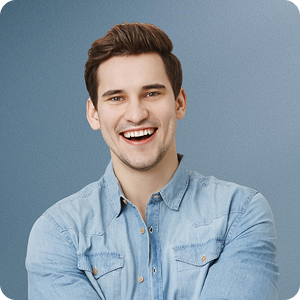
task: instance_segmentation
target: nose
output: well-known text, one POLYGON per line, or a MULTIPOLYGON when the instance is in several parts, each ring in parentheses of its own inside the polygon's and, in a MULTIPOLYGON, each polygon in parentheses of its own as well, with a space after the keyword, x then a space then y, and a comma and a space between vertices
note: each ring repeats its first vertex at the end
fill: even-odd
POLYGON ((135 124, 139 124, 140 123, 147 118, 149 114, 148 110, 142 100, 137 98, 136 98, 129 100, 124 115, 124 119, 125 117, 126 121, 131 122, 135 124))

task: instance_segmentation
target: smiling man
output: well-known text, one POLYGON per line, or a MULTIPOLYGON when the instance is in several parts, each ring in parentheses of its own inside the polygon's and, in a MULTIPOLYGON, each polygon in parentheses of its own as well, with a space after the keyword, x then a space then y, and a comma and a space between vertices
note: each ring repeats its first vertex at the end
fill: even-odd
POLYGON ((114 56, 102 63, 97 72, 99 84, 97 91, 98 96, 95 106, 90 98, 87 103, 87 119, 94 130, 101 129, 103 137, 110 149, 114 172, 120 183, 125 196, 136 206, 145 221, 146 206, 153 192, 160 191, 171 179, 178 166, 178 161, 175 142, 177 119, 182 119, 185 113, 186 105, 184 90, 180 89, 176 99, 162 59, 158 53, 144 53, 139 55, 123 56, 114 56))
POLYGON ((105 36, 92 44, 86 65, 85 78, 90 97, 87 102, 87 118, 93 130, 100 130, 111 152, 111 161, 101 179, 51 207, 37 220, 30 235, 26 262, 29 284, 29 299, 189 299, 250 299, 273 300, 277 298, 278 267, 275 258, 275 232, 273 216, 268 204, 261 194, 249 188, 207 177, 186 169, 184 158, 176 152, 175 135, 178 121, 186 115, 186 96, 182 86, 182 75, 180 62, 172 52, 173 45, 167 35, 155 25, 124 22, 111 28, 105 36))

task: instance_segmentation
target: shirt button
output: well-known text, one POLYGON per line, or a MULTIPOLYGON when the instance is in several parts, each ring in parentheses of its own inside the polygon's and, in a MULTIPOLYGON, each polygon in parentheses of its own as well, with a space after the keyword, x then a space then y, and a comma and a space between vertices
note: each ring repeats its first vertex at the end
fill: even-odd
POLYGON ((154 266, 153 271, 153 273, 156 274, 156 268, 154 266))
POLYGON ((145 229, 143 228, 141 228, 140 231, 141 234, 144 234, 145 233, 145 229))
POLYGON ((128 204, 128 202, 124 199, 123 198, 123 203, 126 204, 128 204))
POLYGON ((204 262, 206 260, 206 256, 204 255, 201 260, 204 262))
POLYGON ((93 274, 95 275, 99 272, 98 271, 96 266, 93 270, 93 274))
POLYGON ((141 284, 144 280, 144 279, 141 275, 139 278, 138 276, 138 280, 141 284))
POLYGON ((153 233, 153 227, 151 225, 150 230, 149 228, 150 233, 153 233))

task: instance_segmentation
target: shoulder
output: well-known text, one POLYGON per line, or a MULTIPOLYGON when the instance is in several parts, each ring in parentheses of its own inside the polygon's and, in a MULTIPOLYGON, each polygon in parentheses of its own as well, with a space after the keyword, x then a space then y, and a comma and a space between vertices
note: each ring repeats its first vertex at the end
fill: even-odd
POLYGON ((213 176, 205 176, 193 171, 189 171, 189 176, 190 180, 188 189, 185 197, 188 198, 188 201, 183 201, 182 205, 188 213, 194 215, 195 222, 198 226, 211 224, 215 220, 222 217, 226 217, 228 220, 244 214, 248 211, 250 206, 256 210, 263 208, 264 211, 269 210, 268 204, 265 198, 260 193, 253 189, 235 183, 217 179, 213 176))
POLYGON ((103 177, 99 181, 89 184, 78 192, 57 202, 43 213, 43 215, 38 219, 33 228, 33 230, 40 232, 40 234, 47 230, 49 226, 59 234, 63 235, 76 244, 80 236, 85 237, 93 235, 102 235, 108 225, 115 216, 116 213, 112 203, 108 187, 103 177))
MULTIPOLYGON (((243 205, 249 202, 258 192, 254 189, 231 182, 218 179, 213 176, 205 176, 193 171, 189 171, 190 183, 190 188, 192 193, 197 193, 200 198, 202 202, 209 202, 210 204, 214 203, 220 206, 235 205, 231 208, 238 211, 242 210, 243 205)), ((199 199, 198 197, 195 198, 199 199)))

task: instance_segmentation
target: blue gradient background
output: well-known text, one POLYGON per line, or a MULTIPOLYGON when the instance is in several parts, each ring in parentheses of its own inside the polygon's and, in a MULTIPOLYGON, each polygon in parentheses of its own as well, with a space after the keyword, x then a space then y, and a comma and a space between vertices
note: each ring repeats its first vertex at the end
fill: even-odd
POLYGON ((273 210, 277 230, 278 262, 280 266, 279 300, 289 299, 298 292, 300 277, 299 240, 300 180, 300 15, 296 5, 284 0, 219 0, 153 1, 39 0, 15 0, 5 5, 0 15, 1 131, 1 196, 0 285, 5 295, 15 300, 27 299, 27 276, 24 264, 28 237, 31 228, 36 219, 51 205, 101 177, 110 158, 109 151, 100 134, 90 129, 85 116, 85 104, 88 97, 84 82, 84 66, 91 43, 103 35, 114 24, 126 21, 149 22, 161 27, 170 37, 175 45, 174 52, 182 62, 184 77, 183 85, 188 98, 188 109, 185 119, 178 123, 177 142, 178 152, 185 154, 189 168, 202 173, 251 187, 261 192, 268 200, 273 210))

